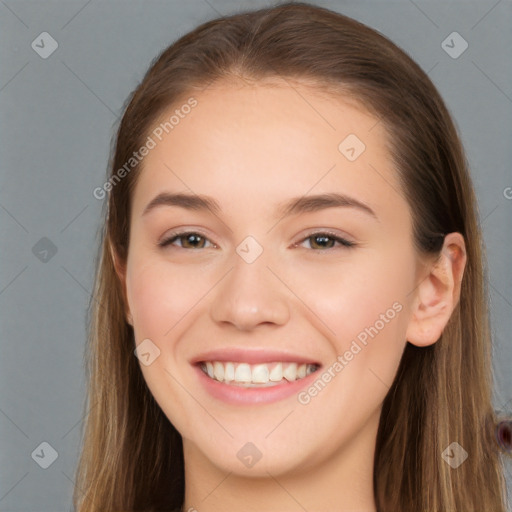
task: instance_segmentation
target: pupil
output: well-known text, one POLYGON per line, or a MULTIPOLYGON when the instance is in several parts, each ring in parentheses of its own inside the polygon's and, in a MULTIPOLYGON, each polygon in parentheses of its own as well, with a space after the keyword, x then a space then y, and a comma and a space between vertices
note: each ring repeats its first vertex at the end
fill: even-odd
POLYGON ((197 242, 201 237, 197 235, 193 234, 192 234, 187 237, 187 243, 192 243, 190 244, 194 245, 194 239, 197 242))
POLYGON ((315 243, 319 240, 321 240, 320 245, 323 247, 325 247, 325 242, 329 243, 328 242, 330 238, 329 236, 320 235, 314 237, 315 241, 315 243))

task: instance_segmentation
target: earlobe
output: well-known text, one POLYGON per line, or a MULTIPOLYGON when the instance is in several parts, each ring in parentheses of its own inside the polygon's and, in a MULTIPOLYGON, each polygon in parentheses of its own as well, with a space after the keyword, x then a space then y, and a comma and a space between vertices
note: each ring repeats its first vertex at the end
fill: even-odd
POLYGON ((108 243, 109 248, 114 268, 122 288, 124 307, 125 305, 125 314, 127 323, 133 326, 133 319, 128 303, 126 287, 126 269, 125 265, 121 264, 117 254, 110 240, 106 243, 108 243))
POLYGON ((451 233, 445 236, 443 247, 437 260, 427 266, 419 283, 416 288, 412 305, 412 314, 407 331, 407 341, 417 346, 426 346, 431 345, 439 339, 453 312, 459 301, 462 278, 466 262, 466 255, 464 239, 460 233, 451 233))

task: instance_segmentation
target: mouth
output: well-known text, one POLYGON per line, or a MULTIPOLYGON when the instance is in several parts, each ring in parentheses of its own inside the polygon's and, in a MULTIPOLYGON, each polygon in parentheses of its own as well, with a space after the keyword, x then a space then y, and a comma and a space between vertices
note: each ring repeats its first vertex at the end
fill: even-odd
POLYGON ((251 364, 244 362, 222 361, 201 361, 197 363, 204 374, 213 380, 231 386, 235 386, 249 388, 261 388, 277 386, 301 380, 307 377, 318 370, 320 365, 313 363, 302 363, 282 361, 278 361, 266 363, 251 364))
POLYGON ((209 396, 215 400, 231 406, 268 404, 291 398, 296 395, 304 388, 311 385, 317 377, 317 373, 322 365, 306 354, 285 349, 277 350, 242 347, 231 347, 210 350, 199 354, 189 360, 194 370, 200 385, 209 396))

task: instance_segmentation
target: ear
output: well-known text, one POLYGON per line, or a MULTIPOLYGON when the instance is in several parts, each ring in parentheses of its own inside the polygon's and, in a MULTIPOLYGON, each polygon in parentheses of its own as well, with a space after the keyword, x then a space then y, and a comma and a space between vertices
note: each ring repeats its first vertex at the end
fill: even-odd
POLYGON ((126 268, 125 264, 122 264, 119 257, 110 240, 109 239, 108 244, 109 248, 115 270, 121 285, 123 297, 123 301, 125 308, 125 314, 127 323, 133 326, 133 318, 129 306, 127 298, 126 279, 126 268))
POLYGON ((462 279, 466 261, 466 253, 464 239, 460 233, 450 233, 445 236, 444 243, 438 259, 426 265, 426 273, 415 290, 415 294, 412 304, 412 314, 407 330, 406 339, 412 344, 418 346, 426 346, 431 345, 439 339, 452 314, 459 300, 462 279))

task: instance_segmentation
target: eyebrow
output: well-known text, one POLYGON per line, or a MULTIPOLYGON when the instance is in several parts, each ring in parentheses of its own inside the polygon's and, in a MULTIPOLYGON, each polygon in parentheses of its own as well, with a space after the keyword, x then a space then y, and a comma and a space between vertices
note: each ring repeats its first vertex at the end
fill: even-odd
MULTIPOLYGON (((349 207, 354 208, 366 213, 378 220, 378 218, 374 211, 366 204, 354 198, 344 194, 332 193, 324 194, 296 197, 278 205, 277 214, 283 218, 302 213, 320 211, 324 209, 335 207, 349 207)), ((193 194, 163 192, 154 197, 147 205, 143 211, 142 215, 146 215, 151 211, 162 206, 175 206, 190 210, 204 211, 209 210, 215 214, 219 214, 221 210, 220 206, 216 200, 209 196, 193 194)))

